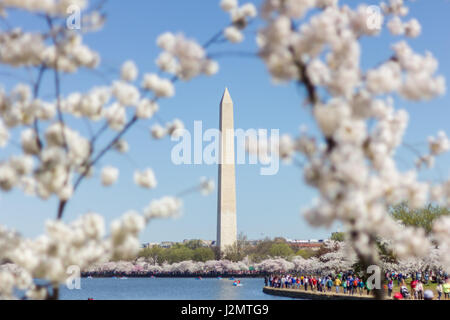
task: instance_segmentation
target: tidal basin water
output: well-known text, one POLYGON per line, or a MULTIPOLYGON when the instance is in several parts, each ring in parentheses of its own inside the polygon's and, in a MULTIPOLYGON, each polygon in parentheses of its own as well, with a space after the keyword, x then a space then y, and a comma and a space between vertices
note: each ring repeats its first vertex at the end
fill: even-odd
POLYGON ((233 281, 227 279, 207 278, 200 279, 190 278, 129 278, 125 279, 115 278, 81 278, 81 289, 74 289, 70 290, 65 286, 61 287, 60 292, 60 299, 65 300, 86 300, 91 297, 97 300, 269 300, 292 299, 268 295, 261 292, 265 281, 261 278, 240 278, 242 286, 233 286, 233 281))

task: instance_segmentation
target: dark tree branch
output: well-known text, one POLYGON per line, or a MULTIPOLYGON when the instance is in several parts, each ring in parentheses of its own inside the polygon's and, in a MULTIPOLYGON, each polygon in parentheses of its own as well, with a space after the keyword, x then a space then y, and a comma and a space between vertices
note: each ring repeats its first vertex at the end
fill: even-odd
MULTIPOLYGON (((42 79, 43 76, 46 69, 45 65, 43 63, 39 69, 39 70, 37 79, 34 84, 33 89, 33 98, 36 100, 39 94, 39 91, 42 79)), ((33 122, 33 126, 36 136, 37 143, 40 151, 43 147, 43 144, 40 138, 39 133, 39 129, 38 120, 36 117, 33 122)))

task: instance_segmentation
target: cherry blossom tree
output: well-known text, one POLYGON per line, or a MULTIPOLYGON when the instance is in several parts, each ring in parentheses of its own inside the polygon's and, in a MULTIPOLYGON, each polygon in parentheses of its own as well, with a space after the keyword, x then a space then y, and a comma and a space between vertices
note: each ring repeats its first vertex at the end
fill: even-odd
MULTIPOLYGON (((163 51, 157 61, 157 66, 170 77, 153 72, 141 73, 132 59, 124 62, 116 79, 105 85, 95 86, 87 92, 72 92, 63 96, 61 89, 63 77, 69 76, 76 77, 79 70, 91 71, 93 75, 99 70, 101 56, 83 42, 83 35, 100 29, 105 21, 102 2, 92 3, 86 0, 28 0, 24 1, 6 0, 0 3, 1 20, 8 27, 0 30, 0 63, 9 67, 11 77, 17 79, 24 69, 31 77, 30 81, 20 81, 10 91, 0 90, 0 148, 9 148, 0 160, 0 189, 7 193, 14 189, 22 190, 25 194, 45 200, 55 197, 59 200, 54 220, 46 222, 46 233, 36 239, 28 239, 12 230, 0 225, 0 264, 11 262, 19 269, 3 268, 0 272, 0 298, 14 298, 13 287, 23 289, 27 298, 38 299, 57 299, 59 286, 67 277, 67 268, 73 264, 84 270, 95 263, 134 258, 140 247, 138 236, 150 220, 178 215, 182 206, 181 194, 152 200, 143 212, 129 211, 112 223, 107 232, 102 215, 91 212, 70 223, 63 222, 65 209, 84 180, 94 178, 94 170, 100 170, 100 182, 105 187, 113 185, 119 178, 119 169, 109 165, 99 168, 100 161, 111 152, 125 154, 129 150, 125 134, 137 123, 155 119, 163 100, 173 97, 175 92, 174 84, 179 78, 185 82, 201 75, 211 75, 217 72, 218 64, 209 58, 205 50, 217 40, 218 35, 202 45, 179 34, 164 33, 156 41, 163 51), (40 30, 24 30, 7 16, 13 11, 20 11, 43 22, 47 27, 40 30), (82 30, 73 30, 67 27, 66 21, 68 9, 75 6, 83 11, 82 30), (41 94, 44 79, 53 82, 53 96, 49 98, 41 94), (33 282, 36 277, 47 283, 39 286, 33 282), (87 133, 79 129, 83 125, 88 127, 87 133)), ((156 120, 150 132, 155 139, 177 134, 183 127, 181 120, 175 119, 166 123, 156 120)), ((151 168, 135 171, 133 178, 137 186, 148 189, 157 187, 157 176, 151 168)), ((215 188, 212 181, 203 178, 198 186, 187 189, 207 194, 215 188)), ((129 271, 133 264, 124 262, 103 267, 113 267, 118 270, 129 271)))
POLYGON ((348 246, 346 243, 334 241, 329 241, 325 243, 325 247, 331 248, 330 251, 322 255, 318 259, 318 261, 321 265, 319 269, 326 274, 336 274, 341 271, 352 270, 353 266, 357 261, 354 251, 350 248, 348 246))
MULTIPOLYGON (((213 272, 222 273, 226 272, 249 271, 252 265, 257 272, 268 273, 293 272, 308 275, 323 275, 336 274, 341 271, 351 270, 356 261, 355 253, 349 245, 343 242, 331 241, 325 241, 324 246, 328 252, 319 256, 306 259, 300 256, 294 256, 288 259, 277 257, 264 260, 258 263, 254 263, 247 257, 240 261, 234 262, 226 259, 218 260, 209 260, 205 262, 185 261, 170 264, 164 261, 160 266, 151 258, 147 259, 142 257, 138 259, 133 263, 121 261, 115 262, 98 263, 90 266, 83 271, 90 272, 132 272, 137 270, 150 272, 169 273, 178 272, 192 274, 198 272, 203 273, 213 272)), ((434 254, 435 258, 435 262, 438 255, 434 254)), ((390 267, 394 265, 385 264, 390 267)))
MULTIPOLYGON (((450 143, 445 132, 441 131, 434 137, 428 137, 429 150, 417 158, 417 166, 405 172, 399 170, 394 156, 397 148, 402 145, 403 136, 408 124, 407 110, 395 108, 393 98, 397 96, 404 99, 418 102, 427 101, 445 93, 446 86, 444 77, 438 74, 438 63, 430 51, 424 54, 416 53, 405 39, 420 36, 421 26, 416 19, 407 17, 409 10, 404 0, 393 0, 380 3, 380 12, 365 4, 360 4, 353 8, 347 5, 340 5, 338 0, 265 0, 259 14, 265 24, 259 31, 256 39, 259 47, 258 55, 263 59, 274 81, 280 83, 295 82, 306 91, 305 104, 310 105, 312 115, 320 130, 320 136, 315 136, 304 129, 298 137, 284 136, 273 149, 271 143, 248 147, 250 151, 269 148, 268 152, 277 153, 283 159, 291 159, 298 155, 304 159, 304 178, 307 184, 318 190, 319 196, 315 204, 304 212, 304 217, 313 226, 330 226, 337 221, 341 222, 349 235, 348 239, 363 266, 379 265, 377 238, 390 239, 395 252, 400 258, 421 257, 429 252, 432 238, 448 253, 450 240, 449 217, 444 217, 435 222, 431 238, 427 237, 423 229, 410 227, 400 228, 387 212, 390 207, 405 201, 413 208, 420 208, 432 201, 448 206, 450 202, 450 181, 434 184, 418 180, 418 172, 424 164, 432 168, 435 158, 450 149, 450 143), (361 66, 362 50, 360 40, 378 35, 385 26, 394 35, 403 38, 392 46, 392 52, 379 64, 365 70, 361 66)), ((242 38, 233 30, 228 37, 231 42, 239 42, 242 38)), ((448 254, 444 253, 440 258, 449 269, 448 254)), ((237 7, 229 5, 224 9, 234 13, 237 7)), ((377 297, 383 299, 383 290, 375 290, 377 297)), ((235 1, 222 1, 231 5, 235 1)))

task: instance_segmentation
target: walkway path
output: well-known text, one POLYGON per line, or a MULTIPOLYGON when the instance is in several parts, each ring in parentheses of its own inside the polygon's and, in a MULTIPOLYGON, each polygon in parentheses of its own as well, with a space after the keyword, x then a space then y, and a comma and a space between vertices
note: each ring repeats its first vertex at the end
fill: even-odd
POLYGON ((370 295, 356 293, 352 295, 342 293, 330 292, 308 291, 297 289, 275 288, 267 286, 263 288, 263 292, 267 294, 281 296, 303 299, 326 300, 371 300, 375 298, 370 295))

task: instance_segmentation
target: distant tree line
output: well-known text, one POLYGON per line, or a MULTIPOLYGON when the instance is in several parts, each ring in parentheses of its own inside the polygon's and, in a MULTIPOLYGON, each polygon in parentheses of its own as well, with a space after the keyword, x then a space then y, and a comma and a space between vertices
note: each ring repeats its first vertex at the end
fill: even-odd
POLYGON ((246 257, 253 262, 260 262, 266 259, 277 257, 285 258, 289 258, 293 256, 301 256, 307 259, 316 255, 316 251, 307 248, 305 249, 299 249, 293 244, 288 243, 283 237, 277 237, 273 239, 267 237, 255 245, 250 243, 245 235, 241 233, 239 234, 237 242, 226 250, 223 255, 223 258, 236 262, 237 261, 241 261, 246 257))
POLYGON ((204 262, 210 260, 214 260, 216 256, 215 249, 208 247, 203 246, 200 240, 191 240, 186 243, 182 244, 176 244, 169 248, 165 248, 158 246, 154 246, 147 248, 142 249, 137 257, 143 257, 147 259, 152 259, 156 263, 161 264, 165 262, 170 264, 178 262, 190 260, 200 262, 204 262))
MULTIPOLYGON (((138 256, 149 259, 158 264, 166 262, 170 264, 178 262, 190 260, 198 262, 204 262, 211 260, 226 259, 235 262, 241 261, 246 257, 252 262, 257 263, 267 259, 278 257, 288 259, 294 256, 300 256, 306 259, 314 257, 319 257, 331 251, 325 246, 321 246, 318 250, 314 250, 307 248, 299 249, 293 244, 288 243, 283 237, 277 237, 272 239, 267 237, 256 244, 252 244, 244 233, 239 233, 237 242, 234 245, 227 248, 220 257, 216 247, 205 247, 200 240, 191 240, 183 244, 176 244, 169 248, 163 248, 158 246, 142 249, 138 256)), ((405 225, 424 228, 427 233, 431 232, 432 225, 435 220, 441 216, 450 214, 450 209, 431 204, 421 209, 413 210, 409 208, 407 203, 402 203, 390 209, 392 217, 405 225)), ((378 244, 381 256, 386 260, 396 260, 393 255, 381 242, 378 244)), ((330 237, 331 240, 342 242, 345 238, 345 232, 333 232, 330 237)))
POLYGON ((424 229, 427 235, 431 233, 433 224, 435 220, 443 216, 450 214, 449 208, 443 207, 433 204, 429 204, 425 207, 420 209, 411 209, 406 202, 400 204, 391 208, 390 212, 393 218, 399 221, 403 224, 407 226, 420 227, 424 229))
POLYGON ((143 257, 159 264, 166 262, 170 264, 178 262, 190 260, 200 262, 217 259, 226 259, 235 262, 241 261, 246 257, 252 262, 260 262, 266 259, 278 257, 285 258, 289 258, 295 256, 300 256, 306 259, 317 255, 323 251, 308 249, 310 248, 300 249, 296 248, 294 244, 289 244, 283 237, 272 238, 266 238, 256 244, 252 244, 243 233, 239 234, 237 242, 232 246, 228 247, 220 256, 216 247, 205 247, 200 240, 191 240, 182 244, 178 243, 169 248, 164 248, 158 245, 142 249, 137 257, 143 257))

